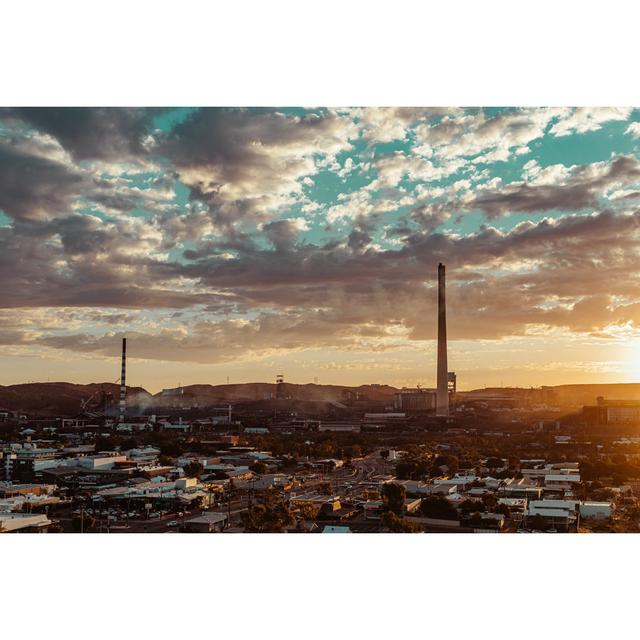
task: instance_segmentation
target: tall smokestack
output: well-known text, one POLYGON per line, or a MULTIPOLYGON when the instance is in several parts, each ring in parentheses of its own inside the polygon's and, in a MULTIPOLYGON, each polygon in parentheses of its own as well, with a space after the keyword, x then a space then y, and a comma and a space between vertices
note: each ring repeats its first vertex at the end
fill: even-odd
POLYGON ((119 422, 123 423, 125 419, 125 409, 126 387, 126 338, 122 338, 122 362, 121 371, 120 388, 119 411, 120 411, 119 418, 119 422))
POLYGON ((445 265, 439 262, 438 269, 438 334, 437 357, 437 383, 436 416, 449 416, 448 379, 447 344, 446 315, 445 284, 445 265))

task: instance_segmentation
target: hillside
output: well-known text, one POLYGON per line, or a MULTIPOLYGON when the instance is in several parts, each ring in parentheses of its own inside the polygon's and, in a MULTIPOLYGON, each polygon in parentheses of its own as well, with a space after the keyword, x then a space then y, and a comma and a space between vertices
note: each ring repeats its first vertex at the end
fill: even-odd
MULTIPOLYGON (((75 415, 81 412, 83 406, 88 410, 96 411, 104 408, 105 404, 113 411, 117 404, 120 385, 112 383, 75 384, 63 382, 49 382, 0 386, 0 409, 39 415, 75 415)), ((256 382, 250 383, 220 385, 200 384, 185 386, 180 389, 151 394, 141 387, 127 387, 128 407, 135 406, 145 411, 175 407, 207 407, 232 403, 262 403, 276 400, 277 384, 256 382)), ((496 387, 460 392, 459 397, 476 399, 502 397, 514 398, 519 406, 543 404, 572 408, 595 403, 598 395, 610 400, 640 401, 640 383, 622 384, 572 384, 538 388, 496 387)), ((346 403, 353 406, 391 404, 393 394, 399 389, 386 385, 366 385, 356 386, 283 383, 281 390, 283 400, 299 406, 303 403, 346 403)))
MULTIPOLYGON (((85 385, 62 382, 48 382, 0 386, 0 410, 5 410, 40 415, 75 415, 81 412, 83 406, 88 410, 102 410, 106 404, 113 411, 119 396, 119 385, 112 383, 94 383, 85 385)), ((127 400, 130 407, 135 406, 143 410, 194 406, 205 407, 228 403, 265 401, 276 398, 276 385, 269 383, 245 383, 243 384, 219 385, 198 384, 182 387, 180 391, 172 390, 168 393, 151 394, 141 387, 127 387, 127 400)), ((282 388, 283 398, 293 402, 317 402, 326 403, 361 400, 377 403, 391 401, 395 388, 388 386, 364 385, 357 387, 307 384, 303 385, 285 383, 282 388)))
MULTIPOLYGON (((85 385, 62 382, 48 382, 46 383, 30 383, 6 386, 0 386, 0 409, 43 415, 73 415, 80 412, 83 401, 90 401, 87 406, 100 406, 103 392, 109 399, 117 401, 119 394, 120 385, 112 383, 93 383, 85 385)), ((153 397, 146 390, 140 387, 127 387, 128 395, 144 398, 153 397)))

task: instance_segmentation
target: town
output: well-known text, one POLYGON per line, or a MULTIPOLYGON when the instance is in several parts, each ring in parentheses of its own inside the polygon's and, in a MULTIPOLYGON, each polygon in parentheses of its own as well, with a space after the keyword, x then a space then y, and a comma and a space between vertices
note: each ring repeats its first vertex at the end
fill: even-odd
POLYGON ((438 265, 437 388, 397 388, 379 384, 350 387, 290 384, 278 373, 275 383, 178 386, 155 394, 127 386, 127 338, 122 339, 120 384, 38 383, 3 387, 0 399, 0 467, 0 532, 154 533, 189 532, 403 533, 416 532, 640 532, 640 410, 638 385, 568 385, 528 389, 504 388, 457 391, 457 373, 448 370, 444 266, 438 265))
POLYGON ((0 414, 0 530, 7 532, 306 532, 619 532, 640 530, 640 437, 634 403, 599 403, 571 413, 550 405, 530 403, 536 392, 459 394, 446 420, 419 410, 399 410, 392 405, 417 403, 429 390, 398 390, 393 393, 375 387, 343 392, 343 403, 328 403, 334 413, 320 413, 318 401, 305 411, 300 409, 305 404, 290 397, 297 387, 279 380, 265 399, 212 409, 192 407, 193 400, 184 389, 164 393, 173 406, 164 414, 141 415, 124 420, 87 411, 74 417, 31 415, 6 411, 0 414), (393 399, 385 412, 378 398, 393 399))

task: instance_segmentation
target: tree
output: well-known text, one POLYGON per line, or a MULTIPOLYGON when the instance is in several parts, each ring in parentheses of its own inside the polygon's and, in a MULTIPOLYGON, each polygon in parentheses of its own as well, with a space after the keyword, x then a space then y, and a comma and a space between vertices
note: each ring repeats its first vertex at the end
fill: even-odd
POLYGON ((477 527, 482 525, 482 518, 480 513, 476 512, 477 513, 474 513, 466 520, 465 524, 466 524, 473 527, 477 527))
POLYGON ((428 459, 411 456, 405 456, 396 464, 396 477, 401 480, 406 479, 415 479, 419 480, 429 473, 430 465, 428 459))
POLYGON ((482 502, 478 500, 466 499, 459 506, 460 511, 463 516, 467 516, 474 512, 478 512, 482 511, 484 507, 482 502))
POLYGON ((91 529, 95 526, 96 521, 94 517, 89 514, 82 512, 83 513, 74 515, 71 522, 74 529, 78 532, 83 531, 87 531, 91 529))
POLYGON ((252 464, 249 467, 250 470, 257 474, 263 474, 266 472, 267 468, 265 463, 260 461, 257 461, 252 464))
POLYGON ((384 508, 398 516, 403 514, 406 495, 406 490, 404 486, 393 482, 387 482, 382 487, 382 498, 384 502, 384 508))
POLYGON ((319 510, 319 506, 315 504, 309 503, 304 504, 300 504, 298 507, 298 514, 301 520, 312 520, 316 518, 318 514, 319 510))
POLYGON ((454 506, 443 496, 428 496, 422 500, 420 507, 421 513, 426 517, 441 519, 458 520, 458 513, 454 506))
POLYGON ((175 441, 165 441, 160 444, 160 450, 162 454, 169 456, 177 457, 183 453, 182 447, 175 441))
POLYGON ((383 514, 381 521, 383 525, 392 533, 413 533, 418 532, 421 530, 418 525, 405 518, 401 518, 392 511, 388 511, 383 514))
POLYGON ((482 502, 484 506, 485 510, 490 511, 494 510, 497 503, 497 497, 492 493, 485 493, 482 497, 482 502))
POLYGON ((190 478, 199 478, 202 473, 203 473, 204 469, 203 465, 200 462, 194 461, 185 465, 184 468, 185 475, 190 478))
POLYGON ((389 450, 384 449, 380 451, 380 456, 383 460, 387 460, 387 459, 389 456, 389 450))
POLYGON ((500 468, 504 465, 504 461, 500 458, 496 457, 489 457, 486 462, 486 467, 492 470, 499 468, 500 468))
POLYGON ((201 509, 203 505, 203 497, 201 496, 196 496, 190 503, 190 507, 193 509, 201 509))
POLYGON ((284 499, 274 487, 262 492, 256 503, 251 506, 243 517, 246 532, 267 533, 281 533, 287 528, 294 525, 296 521, 293 513, 284 499))
POLYGON ((439 455, 434 462, 434 468, 438 469, 442 467, 446 466, 448 474, 454 474, 458 470, 459 466, 459 461, 456 455, 439 455))
POLYGON ((331 495, 332 493, 332 487, 330 482, 324 481, 319 484, 317 488, 319 493, 323 494, 324 495, 331 495))
POLYGON ((120 450, 123 451, 130 450, 136 448, 138 445, 137 439, 130 437, 127 438, 123 439, 120 444, 120 450))
POLYGON ((173 458, 167 455, 163 454, 161 454, 158 458, 158 463, 162 466, 172 466, 174 462, 173 458))

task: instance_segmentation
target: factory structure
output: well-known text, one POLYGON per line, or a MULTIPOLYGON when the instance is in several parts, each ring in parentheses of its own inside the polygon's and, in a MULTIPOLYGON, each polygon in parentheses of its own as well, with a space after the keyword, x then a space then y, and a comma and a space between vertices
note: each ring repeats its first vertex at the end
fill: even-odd
MULTIPOLYGON (((418 412, 432 413, 441 418, 447 418, 450 413, 456 391, 456 373, 448 371, 447 329, 446 316, 446 279, 445 264, 439 263, 437 273, 437 355, 436 378, 437 383, 435 388, 424 388, 419 386, 415 388, 403 388, 394 395, 392 408, 396 411, 413 413, 418 412)), ((122 337, 121 367, 118 424, 124 424, 126 420, 126 357, 127 339, 122 337)), ((284 377, 281 373, 277 375, 275 399, 286 399, 287 395, 285 390, 284 377)), ((176 396, 178 401, 184 393, 184 389, 180 386, 176 389, 166 389, 162 391, 162 396, 176 396)))
POLYGON ((399 411, 412 412, 430 412, 439 417, 445 418, 449 416, 452 400, 456 392, 456 373, 448 371, 446 311, 446 284, 445 265, 441 263, 438 266, 437 279, 438 283, 437 328, 437 365, 436 376, 437 384, 436 388, 404 388, 394 395, 394 409, 399 411))

